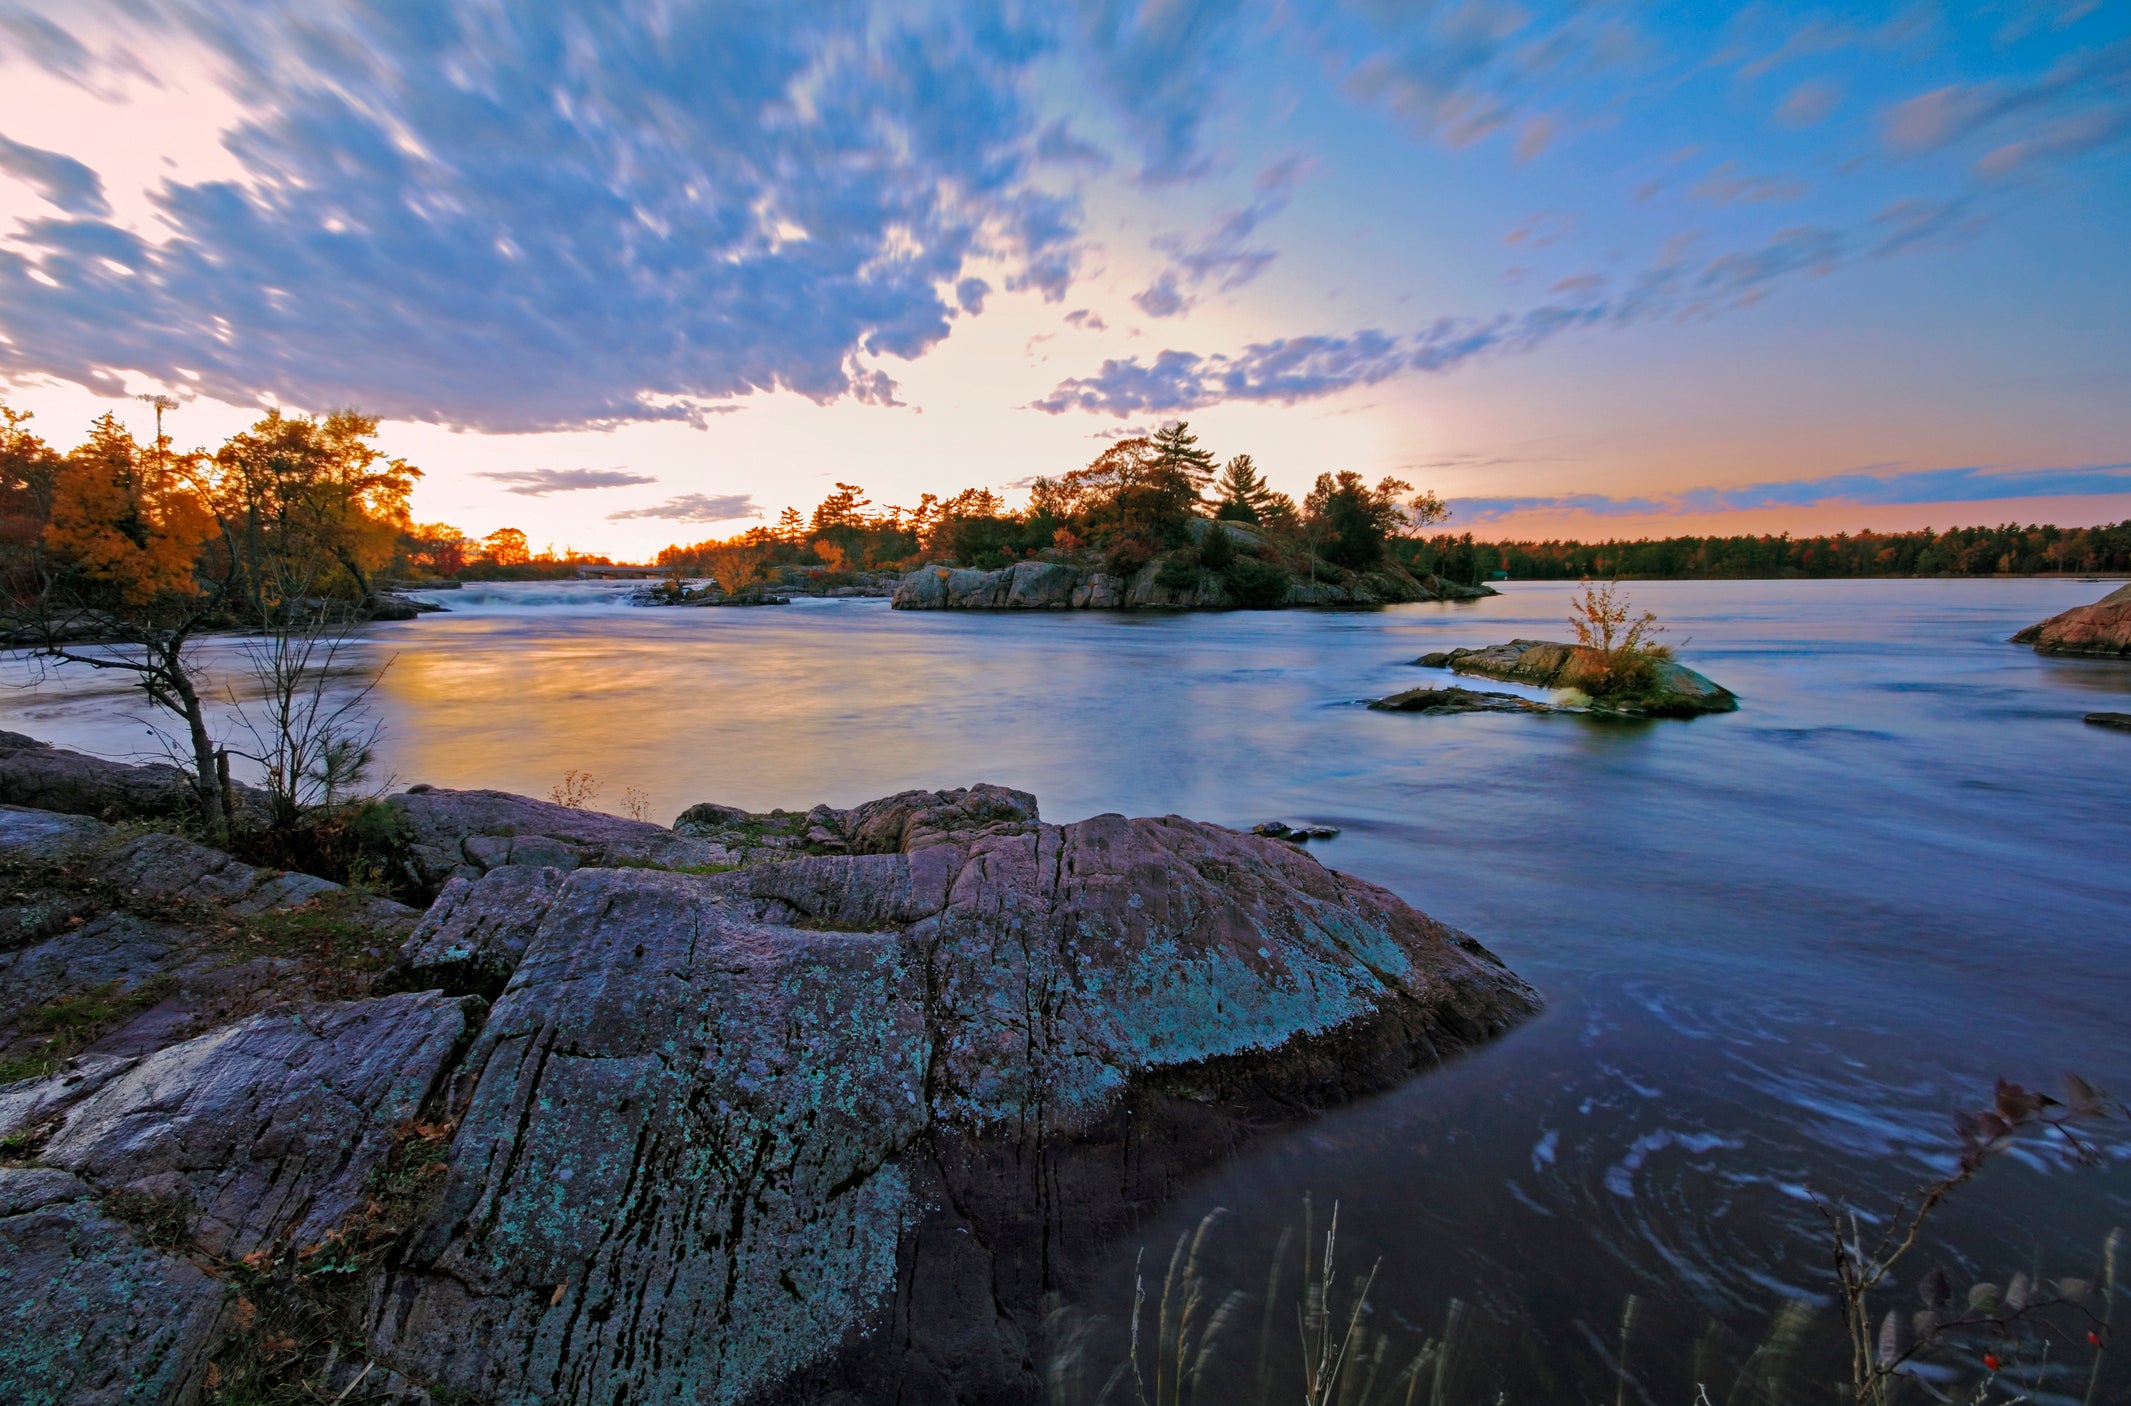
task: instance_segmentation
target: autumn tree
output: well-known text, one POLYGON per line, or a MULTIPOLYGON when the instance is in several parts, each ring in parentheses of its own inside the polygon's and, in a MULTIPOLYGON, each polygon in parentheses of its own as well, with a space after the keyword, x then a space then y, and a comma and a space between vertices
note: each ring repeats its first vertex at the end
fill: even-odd
POLYGON ((481 556, 490 563, 499 566, 514 566, 526 564, 532 558, 527 537, 522 530, 514 528, 501 528, 487 535, 481 542, 481 556))
POLYGON ((399 559, 407 569, 441 577, 452 577, 463 571, 479 548, 479 544, 466 537, 458 528, 445 523, 411 524, 399 533, 399 559))
POLYGON ((38 600, 39 651, 47 658, 93 668, 130 671, 152 704, 179 717, 186 733, 176 753, 186 761, 203 822, 214 835, 225 833, 230 813, 226 776, 208 727, 189 646, 227 603, 233 578, 224 557, 219 572, 201 550, 217 530, 200 478, 200 455, 173 455, 167 435, 146 452, 111 413, 93 423, 88 440, 57 464, 52 478, 49 519, 40 537, 47 564, 38 600), (73 643, 84 637, 98 642, 93 649, 73 643))
POLYGON ((292 601, 345 592, 361 605, 374 599, 373 574, 391 560, 402 530, 409 526, 408 497, 421 471, 400 459, 389 459, 373 445, 378 421, 348 410, 320 417, 286 415, 278 409, 229 440, 214 454, 214 503, 225 548, 232 555, 249 608, 260 621, 268 624, 292 601))

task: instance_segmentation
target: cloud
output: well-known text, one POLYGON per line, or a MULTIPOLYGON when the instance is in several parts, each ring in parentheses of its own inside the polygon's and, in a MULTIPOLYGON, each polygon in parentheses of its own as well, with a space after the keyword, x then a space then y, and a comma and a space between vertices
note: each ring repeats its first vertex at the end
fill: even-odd
POLYGON ((1317 36, 1342 70, 1345 88, 1361 102, 1385 107, 1424 134, 1453 148, 1465 148, 1499 133, 1517 131, 1520 160, 1537 156, 1573 118, 1557 110, 1572 92, 1582 92, 1597 106, 1604 106, 1606 81, 1629 77, 1651 67, 1656 49, 1636 25, 1635 6, 1605 2, 1556 8, 1528 7, 1513 0, 1465 0, 1456 4, 1367 4, 1333 11, 1317 24, 1317 36))
POLYGON ((2038 163, 2077 156, 2131 138, 2131 39, 2067 55, 2041 74, 2024 80, 1998 80, 1944 86, 1890 106, 1881 113, 1882 138, 1889 151, 1898 156, 1922 156, 1959 145, 1992 144, 1976 161, 1978 175, 1997 179, 2038 163))
POLYGON ((1721 205, 1747 204, 1795 201, 1807 194, 1808 188, 1801 182, 1785 176, 1747 176, 1740 173, 1735 163, 1726 160, 1688 190, 1690 197, 1721 205))
POLYGON ((1706 257, 1697 255, 1693 238, 1677 238, 1617 294, 1605 295, 1603 282, 1582 276, 1559 281, 1555 301, 1518 313, 1482 318, 1444 317, 1404 336, 1373 328, 1349 334, 1290 337, 1255 343, 1234 354, 1163 350, 1149 363, 1137 357, 1105 360, 1095 373, 1062 381, 1030 407, 1053 415, 1075 409, 1118 416, 1187 411, 1230 401, 1293 404, 1373 384, 1410 372, 1447 373, 1483 356, 1534 352, 1570 330, 1626 327, 1668 319, 1692 322, 1763 301, 1777 285, 1797 276, 1824 276, 1860 260, 1936 248, 1974 229, 1974 220, 1957 201, 1941 205, 1904 202, 1850 231, 1798 225, 1778 231, 1758 245, 1706 257))
POLYGON ((1154 247, 1169 254, 1172 262, 1149 286, 1133 296, 1132 301, 1150 316, 1160 318, 1180 314, 1196 303, 1196 290, 1211 282, 1224 292, 1240 288, 1257 278, 1277 257, 1272 250, 1250 247, 1248 241, 1260 225, 1287 207, 1297 184, 1307 175, 1313 163, 1295 154, 1265 166, 1253 180, 1254 198, 1244 207, 1226 214, 1214 229, 1191 244, 1173 235, 1154 239, 1154 247))
MULTIPOLYGON (((878 360, 919 356, 947 335, 965 262, 981 257, 1013 268, 1010 283, 1062 298, 1076 267, 1077 205, 1034 186, 1036 123, 1024 91, 1027 66, 1046 41, 982 2, 869 15, 846 5, 738 7, 688 0, 644 8, 578 0, 528 7, 479 5, 291 7, 262 0, 129 0, 126 9, 155 34, 184 36, 210 50, 248 113, 225 143, 247 172, 243 182, 167 183, 153 194, 168 237, 153 243, 95 215, 75 185, 76 218, 25 221, 0 256, 0 376, 50 375, 115 395, 134 372, 238 403, 359 404, 372 413, 487 430, 521 431, 703 416, 707 403, 765 390, 893 405, 897 388, 878 360)), ((59 68, 80 58, 47 33, 41 53, 59 68)))
POLYGON ((620 469, 539 469, 478 472, 472 476, 506 484, 505 491, 525 496, 539 497, 555 493, 654 483, 657 478, 620 469))
POLYGON ((1689 516, 1772 508, 1813 506, 1833 502, 1878 506, 1997 501, 2045 497, 2131 494, 2131 463, 2023 470, 1966 467, 1905 471, 1876 466, 1822 478, 1766 482, 1736 487, 1700 487, 1652 497, 1617 497, 1600 494, 1574 494, 1551 497, 1462 498, 1450 501, 1457 520, 1477 525, 1531 512, 1576 513, 1602 517, 1689 516))
POLYGON ((1839 84, 1822 80, 1807 80, 1796 85, 1779 104, 1775 112, 1775 119, 1780 125, 1796 129, 1810 127, 1826 120, 1841 103, 1845 92, 1839 84))
POLYGON ((1077 20, 1077 42, 1081 61, 1141 150, 1140 182, 1158 186, 1194 181, 1210 173, 1214 162, 1200 147, 1200 126, 1214 109, 1242 27, 1246 0, 1082 0, 1072 8, 1077 20))
POLYGON ((607 513, 607 520, 659 519, 689 523, 707 523, 764 517, 763 509, 747 494, 708 495, 693 493, 676 496, 659 505, 607 513))
POLYGON ((15 177, 35 190, 41 198, 68 214, 101 217, 111 214, 99 175, 83 163, 65 155, 21 144, 0 134, 0 171, 15 177))
POLYGON ((1063 320, 1069 325, 1088 330, 1098 331, 1107 330, 1107 324, 1100 316, 1089 309, 1077 309, 1067 314, 1063 320))
POLYGON ((970 277, 961 280, 956 286, 956 301, 961 310, 973 315, 981 314, 986 299, 992 290, 990 285, 982 278, 970 277))
POLYGON ((1063 119, 1050 124, 1041 131, 1036 139, 1035 154, 1037 161, 1064 167, 1078 167, 1093 171, 1108 170, 1113 163, 1109 155, 1100 148, 1073 133, 1063 119))

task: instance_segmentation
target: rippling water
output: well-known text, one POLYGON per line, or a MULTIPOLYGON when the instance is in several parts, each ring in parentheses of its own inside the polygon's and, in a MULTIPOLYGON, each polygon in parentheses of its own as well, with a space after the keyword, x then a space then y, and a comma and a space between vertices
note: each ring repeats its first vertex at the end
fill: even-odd
MULTIPOLYGON (((905 787, 994 781, 1037 792, 1049 819, 1171 811, 1240 826, 1275 816, 1342 826, 1320 856, 1477 935, 1549 994, 1550 1012, 1508 1039, 1396 1092, 1279 1134, 1188 1188, 1144 1237, 1153 1261, 1213 1207, 1229 1210, 1208 1244, 1215 1276, 1255 1288, 1280 1226, 1339 1201, 1344 1263, 1384 1262, 1375 1293, 1382 1322, 1435 1333, 1452 1295, 1473 1305, 1467 1385, 1507 1384, 1514 1400, 1614 1399, 1613 1349, 1625 1295, 1640 1296, 1650 1347, 1630 1352, 1636 1387, 1654 1401, 1692 1400, 1683 1348, 1713 1318, 1748 1344, 1781 1300, 1825 1292, 1825 1247, 1811 1192, 1877 1205, 1947 1166, 1948 1114, 2002 1074, 2039 1084, 2066 1067, 2131 1091, 2131 737, 2082 725, 2084 711, 2131 708, 2131 663, 2041 659, 2004 641, 2019 626, 2106 592, 2081 582, 1638 583, 1688 661, 1742 696, 1737 715, 1629 725, 1569 717, 1380 715, 1353 703, 1432 679, 1406 662, 1426 650, 1564 633, 1569 587, 1517 583, 1493 601, 1360 612, 1168 616, 911 614, 865 600, 726 610, 629 610, 614 585, 504 586, 438 594, 453 612, 373 631, 390 765, 400 780, 545 793, 568 767, 600 777, 609 810, 635 787, 658 819, 706 798, 753 808, 855 802, 905 787)), ((1957 1201, 1943 1222, 1950 1255, 1994 1271, 2088 1272, 2107 1227, 2131 1220, 2125 1174, 2003 1163, 1957 1201)), ((57 678, 4 699, 10 726, 119 755, 142 745, 131 701, 110 679, 57 678)), ((1135 1243, 1087 1273, 1083 1306, 1117 1318, 1131 1303, 1135 1243)))

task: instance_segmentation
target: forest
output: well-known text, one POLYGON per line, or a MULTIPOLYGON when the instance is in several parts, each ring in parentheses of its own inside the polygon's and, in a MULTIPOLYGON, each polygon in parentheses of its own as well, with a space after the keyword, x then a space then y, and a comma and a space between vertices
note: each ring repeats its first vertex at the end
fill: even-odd
POLYGON ((1477 542, 1471 534, 1443 535, 1403 545, 1404 560, 1458 581, 1480 580, 1502 571, 1510 579, 1646 578, 1650 579, 1855 578, 1883 576, 1965 576, 2116 573, 2131 571, 2131 521, 2102 526, 2070 528, 2014 524, 1892 533, 1865 531, 1818 536, 1764 535, 1694 536, 1588 543, 1573 540, 1477 542))

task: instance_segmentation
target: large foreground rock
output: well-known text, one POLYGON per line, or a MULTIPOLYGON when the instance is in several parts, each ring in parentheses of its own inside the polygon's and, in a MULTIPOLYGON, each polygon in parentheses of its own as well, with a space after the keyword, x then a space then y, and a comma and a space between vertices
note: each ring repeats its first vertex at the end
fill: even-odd
POLYGON ((584 868, 540 883, 507 870, 450 886, 409 945, 409 980, 457 981, 471 949, 513 970, 460 1075, 452 1108, 462 1117, 444 1200, 390 1282, 376 1347, 410 1374, 501 1401, 738 1400, 855 1352, 846 1385, 868 1400, 1018 1400, 1033 1390, 1022 1359, 1046 1282, 1033 1220, 1068 1240, 1117 1224, 1130 1197, 1204 1162, 1204 1110, 1299 1111, 1385 1085, 1521 1018, 1536 998, 1475 942, 1284 844, 1175 818, 1042 824, 1025 794, 989 788, 903 795, 835 815, 843 852, 763 862, 720 876, 584 868), (955 1253, 921 1252, 927 1228, 962 1230, 955 1253), (1137 1122, 1128 1168, 1111 1128, 1137 1122), (884 1314, 899 1325, 886 1340, 857 1336, 884 1314), (1086 1149, 1112 1165, 1090 1177, 1086 1149))
MULTIPOLYGON (((1033 1402, 1045 1306, 1107 1245, 1263 1126, 1396 1083, 1533 1012, 1537 996, 1474 940, 1281 842, 1172 817, 1045 824, 1027 793, 981 786, 761 817, 713 804, 691 808, 685 834, 488 793, 416 792, 402 799, 418 842, 461 857, 377 993, 350 1000, 287 1002, 161 1045, 84 1055, 52 1076, 0 1089, 0 1169, 1 1379, 45 1402, 190 1402, 244 1320, 218 1278, 237 1262, 296 1264, 307 1246, 370 1242, 384 1185, 423 1188, 392 1213, 406 1237, 358 1262, 346 1296, 382 1380, 483 1402, 1033 1402), (424 1139, 418 1177, 381 1180, 404 1136, 424 1139), (530 863, 518 841, 553 843, 566 863, 530 863), (714 873, 651 865, 715 853, 714 873), (511 843, 497 863, 479 862, 485 839, 511 843)), ((71 863, 131 840, 83 817, 0 811, 21 863, 71 863)), ((212 893, 155 902, 231 905, 260 890, 209 853, 194 864, 212 893)), ((109 913, 41 917, 39 944, 63 963, 109 913)), ((176 882, 153 848, 122 871, 148 885, 176 882)), ((326 1400, 355 1368, 315 1367, 326 1400)))
POLYGON ((2033 646, 2038 653, 2111 657, 2131 657, 2131 584, 2126 584, 2093 604, 2073 608, 2014 634, 2012 641, 2033 646))
MULTIPOLYGON (((1432 653, 1413 661, 1422 667, 1446 667, 1454 672, 1541 687, 1586 691, 1604 658, 1597 651, 1580 646, 1541 640, 1517 639, 1505 644, 1432 653)), ((1654 675, 1650 686, 1631 695, 1598 695, 1579 705, 1589 711, 1648 717, 1681 717, 1736 711, 1739 700, 1728 690, 1668 657, 1649 661, 1654 675)))

